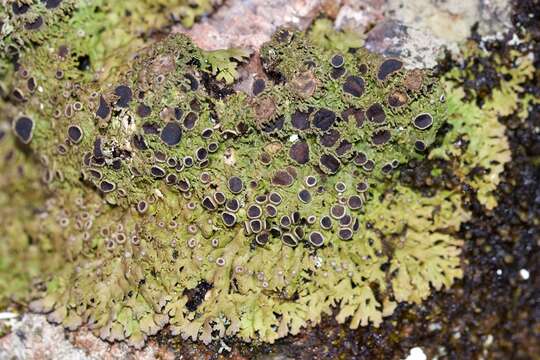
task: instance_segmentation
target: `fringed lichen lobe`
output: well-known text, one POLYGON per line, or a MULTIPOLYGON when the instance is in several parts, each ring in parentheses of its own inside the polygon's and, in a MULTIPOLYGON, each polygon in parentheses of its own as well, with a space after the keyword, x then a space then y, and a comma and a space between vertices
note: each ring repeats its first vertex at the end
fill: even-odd
MULTIPOLYGON (((406 70, 399 59, 384 59, 359 48, 326 47, 299 32, 281 29, 261 51, 264 72, 255 79, 250 93, 227 91, 228 96, 216 96, 210 89, 227 87, 214 79, 217 64, 227 63, 227 75, 235 68, 229 57, 240 59, 246 54, 234 51, 208 55, 183 36, 171 36, 130 56, 118 55, 103 75, 80 68, 80 62, 62 59, 62 45, 55 36, 49 47, 39 46, 21 58, 19 71, 3 79, 8 91, 25 88, 24 97, 16 106, 5 104, 9 121, 1 154, 13 151, 30 170, 29 186, 38 183, 37 200, 23 233, 35 244, 51 244, 40 251, 64 260, 40 275, 45 289, 37 288, 32 308, 71 329, 87 324, 106 340, 127 340, 137 347, 168 324, 173 333, 207 342, 228 335, 268 342, 295 332, 337 309, 337 320, 355 326, 381 323, 383 316, 390 315, 398 302, 417 302, 461 276, 459 261, 461 241, 449 235, 468 217, 457 191, 440 191, 429 198, 398 184, 395 176, 401 164, 421 156, 434 143, 437 131, 446 119, 446 101, 438 81, 429 71, 406 70), (28 89, 30 77, 35 81, 34 90, 28 89)), ((100 55, 92 62, 110 63, 100 55)), ((8 194, 9 183, 1 192, 8 194)))

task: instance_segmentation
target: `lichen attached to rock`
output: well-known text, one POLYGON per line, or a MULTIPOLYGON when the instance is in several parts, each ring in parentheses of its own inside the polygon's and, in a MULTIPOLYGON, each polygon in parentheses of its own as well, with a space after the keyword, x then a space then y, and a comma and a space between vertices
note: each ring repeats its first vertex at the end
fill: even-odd
POLYGON ((538 100, 528 95, 522 97, 517 95, 523 90, 521 85, 535 74, 531 56, 514 50, 509 54, 510 64, 504 63, 495 54, 493 58, 487 58, 488 52, 477 47, 472 41, 463 47, 463 68, 455 68, 446 74, 444 80, 448 102, 448 123, 451 127, 442 140, 442 144, 430 152, 429 158, 450 160, 462 182, 467 183, 476 191, 479 202, 488 210, 494 209, 497 204, 496 188, 500 181, 500 177, 505 165, 511 158, 509 142, 506 136, 506 128, 500 119, 516 112, 520 114, 520 118, 526 118, 531 103, 538 100), (484 79, 475 79, 474 68, 490 65, 491 85, 484 79), (479 96, 484 96, 481 105, 472 100, 479 96))
MULTIPOLYGON (((34 273, 21 277, 19 268, 10 276, 24 283, 33 278, 31 310, 47 313, 49 320, 74 330, 85 323, 105 340, 125 340, 138 347, 168 324, 174 334, 206 342, 231 334, 243 339, 270 342, 321 321, 321 316, 337 309, 336 319, 354 328, 370 324, 378 326, 399 302, 421 302, 434 289, 450 286, 461 275, 460 262, 461 240, 451 235, 468 216, 459 190, 440 190, 429 196, 399 184, 396 176, 402 163, 424 156, 435 143, 438 130, 447 120, 447 100, 436 76, 431 71, 405 70, 400 59, 385 59, 359 48, 315 40, 318 33, 306 34, 281 28, 260 52, 264 73, 255 79, 250 93, 237 92, 225 83, 235 80, 237 66, 248 54, 237 50, 206 53, 184 36, 171 36, 135 52, 120 52, 123 46, 107 44, 101 53, 88 56, 91 64, 112 64, 93 71, 81 65, 80 56, 100 47, 95 35, 65 51, 62 39, 77 33, 72 22, 82 16, 80 8, 62 27, 67 36, 49 35, 40 42, 23 46, 16 57, 3 59, 6 65, 2 85, 11 98, 1 104, 6 118, 2 123, 0 153, 6 172, 0 177, 2 205, 13 201, 12 215, 2 209, 10 223, 0 254, 13 253, 21 263, 38 256, 34 273)), ((15 292, 8 282, 0 288, 8 296, 15 292)), ((10 262, 0 268, 1 272, 10 272, 10 262)), ((8 46, 13 37, 7 36, 1 46, 8 46)))

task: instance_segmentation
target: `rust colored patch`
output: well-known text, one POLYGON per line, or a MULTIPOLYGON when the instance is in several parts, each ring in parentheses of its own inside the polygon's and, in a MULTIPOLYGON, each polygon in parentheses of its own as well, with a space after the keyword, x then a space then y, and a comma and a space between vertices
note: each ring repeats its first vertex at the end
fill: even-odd
POLYGON ((292 166, 288 166, 286 169, 286 171, 294 178, 292 179, 296 179, 298 175, 297 172, 296 168, 292 166))
POLYGON ((405 86, 406 87, 410 90, 414 91, 418 91, 422 88, 424 75, 422 71, 418 69, 415 69, 407 73, 403 82, 405 86))
POLYGON ((272 178, 272 184, 278 186, 283 186, 287 187, 292 185, 294 179, 288 171, 284 170, 280 170, 276 172, 272 178))
POLYGON ((306 98, 311 97, 316 90, 318 82, 317 78, 313 74, 311 71, 307 71, 299 75, 294 78, 291 83, 293 88, 302 98, 306 98))
POLYGON ((335 19, 338 15, 339 11, 341 7, 341 1, 324 0, 321 5, 322 13, 331 18, 331 19, 335 19))
POLYGON ((255 112, 255 119, 258 127, 262 127, 266 124, 270 122, 274 115, 276 111, 276 106, 275 102, 273 98, 268 96, 260 98, 255 98, 252 104, 255 112))
POLYGON ((393 90, 388 96, 387 101, 389 106, 394 107, 399 107, 404 105, 408 102, 408 98, 405 92, 404 92, 397 90, 393 90))

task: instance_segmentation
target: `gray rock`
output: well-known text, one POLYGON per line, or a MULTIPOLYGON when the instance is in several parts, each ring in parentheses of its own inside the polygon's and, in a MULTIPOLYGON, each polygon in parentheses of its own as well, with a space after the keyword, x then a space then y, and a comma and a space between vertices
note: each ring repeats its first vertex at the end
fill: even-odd
POLYGON ((383 55, 387 57, 400 57, 405 63, 406 67, 411 68, 433 68, 437 63, 437 59, 445 45, 448 46, 444 41, 418 29, 408 27, 402 23, 394 20, 387 20, 378 24, 368 33, 365 44, 366 48, 372 51, 383 55))
POLYGON ((158 355, 162 359, 174 359, 174 355, 165 349, 159 347, 153 342, 149 342, 143 350, 139 351, 133 349, 124 343, 110 344, 98 338, 87 330, 83 329, 73 332, 66 332, 62 327, 48 323, 45 315, 24 314, 22 318, 10 320, 11 333, 0 339, 0 359, 21 360, 31 359, 40 360, 117 360, 130 358, 137 359, 156 359, 158 355))
POLYGON ((478 22, 478 33, 485 37, 495 37, 511 27, 510 13, 511 7, 509 0, 473 0, 469 1, 451 0, 374 0, 354 1, 350 0, 348 4, 344 5, 337 16, 336 23, 336 28, 347 28, 362 32, 371 25, 375 25, 373 29, 367 34, 366 47, 372 51, 388 56, 397 56, 403 59, 409 68, 417 68, 434 67, 442 49, 446 48, 457 55, 458 45, 470 36, 472 27, 478 22))

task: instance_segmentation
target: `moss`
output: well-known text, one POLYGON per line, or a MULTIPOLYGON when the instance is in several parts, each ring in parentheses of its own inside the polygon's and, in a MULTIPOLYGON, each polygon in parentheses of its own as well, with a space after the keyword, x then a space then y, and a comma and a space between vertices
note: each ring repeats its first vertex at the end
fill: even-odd
MULTIPOLYGON (((35 274, 31 310, 47 313, 49 319, 73 330, 85 324, 106 340, 125 340, 137 347, 168 324, 173 333, 207 343, 216 338, 235 335, 243 339, 270 342, 298 331, 338 308, 337 320, 354 328, 371 324, 378 327, 400 302, 420 302, 434 289, 450 286, 462 273, 458 263, 462 242, 451 235, 468 216, 458 191, 438 191, 430 198, 397 183, 400 164, 424 156, 423 149, 434 146, 438 130, 447 119, 447 105, 437 78, 429 71, 408 70, 357 47, 354 41, 347 46, 319 40, 329 32, 316 27, 311 35, 281 28, 261 50, 265 85, 256 95, 237 92, 219 99, 208 91, 221 80, 232 82, 237 64, 247 54, 234 50, 206 54, 184 36, 172 36, 139 50, 129 63, 120 41, 90 56, 91 64, 109 64, 106 71, 81 69, 79 62, 57 58, 58 36, 21 52, 19 62, 29 73, 13 72, 1 79, 11 93, 35 76, 39 91, 30 92, 25 102, 3 104, 7 118, 5 129, 22 114, 35 122, 29 145, 19 143, 11 132, 6 132, 1 154, 5 160, 13 155, 31 172, 20 180, 14 172, 7 172, 1 194, 6 199, 21 196, 12 215, 7 252, 35 247, 42 260, 35 274), (76 124, 84 136, 76 143, 68 139, 68 129, 76 124), (35 188, 31 202, 20 191, 35 188), (262 216, 247 210, 256 203, 261 208, 262 216), (231 184, 232 178, 243 181, 239 190, 231 184), (236 209, 227 202, 234 199, 241 205, 236 209), (55 76, 59 67, 65 76, 55 76), (22 238, 12 235, 22 230, 22 238), (306 182, 312 176, 317 184, 306 182)), ((95 32, 78 45, 87 54, 101 35, 95 32)), ((33 274, 12 274, 25 284, 33 274)), ((472 133, 465 123, 455 122, 457 129, 472 133)), ((3 292, 9 295, 20 287, 5 285, 3 292)), ((74 12, 76 18, 85 12, 80 9, 74 12)))

